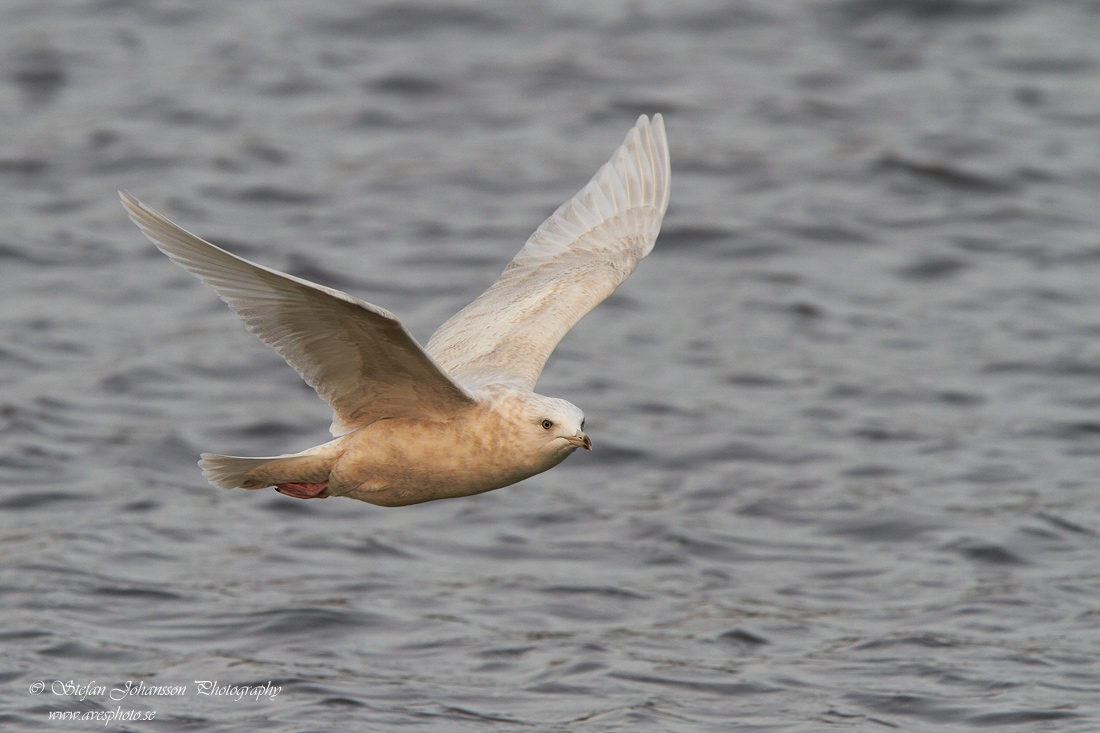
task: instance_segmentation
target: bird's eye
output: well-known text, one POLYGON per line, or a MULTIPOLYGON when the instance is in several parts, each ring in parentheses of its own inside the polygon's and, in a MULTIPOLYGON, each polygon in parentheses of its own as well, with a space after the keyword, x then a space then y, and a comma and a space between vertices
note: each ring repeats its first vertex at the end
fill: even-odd
POLYGON ((541 425, 544 429, 549 430, 553 428, 554 423, 549 419, 544 419, 541 421, 541 425))
POLYGON ((580 428, 583 430, 585 426, 585 419, 582 419, 581 423, 580 424, 580 428))

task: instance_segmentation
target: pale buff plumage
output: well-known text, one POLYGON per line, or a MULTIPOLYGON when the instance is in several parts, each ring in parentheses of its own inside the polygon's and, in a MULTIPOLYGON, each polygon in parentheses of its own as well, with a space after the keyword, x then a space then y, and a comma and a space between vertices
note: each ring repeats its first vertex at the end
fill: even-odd
POLYGON ((610 160, 578 194, 557 209, 536 231, 498 279, 487 291, 441 326, 423 349, 391 313, 341 292, 246 261, 184 231, 136 199, 122 192, 123 205, 144 234, 175 262, 214 288, 260 340, 275 349, 334 409, 333 441, 296 454, 255 459, 203 454, 200 464, 206 477, 218 487, 256 489, 271 486, 296 497, 346 496, 379 505, 396 506, 480 493, 511 484, 555 466, 579 447, 590 448, 581 411, 568 402, 532 392, 546 360, 560 339, 585 314, 614 291, 654 245, 669 198, 669 159, 663 121, 658 113, 651 122, 643 115, 610 160))

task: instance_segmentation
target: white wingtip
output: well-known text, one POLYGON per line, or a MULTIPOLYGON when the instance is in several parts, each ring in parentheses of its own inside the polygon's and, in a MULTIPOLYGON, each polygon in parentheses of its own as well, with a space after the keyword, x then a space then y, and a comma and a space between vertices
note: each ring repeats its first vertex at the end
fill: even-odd
POLYGON ((671 188, 671 175, 670 156, 663 117, 662 113, 655 113, 650 124, 653 131, 654 145, 654 152, 661 167, 661 177, 663 181, 663 196, 660 207, 662 214, 666 211, 669 200, 671 188))
POLYGON ((144 209, 148 208, 145 204, 125 190, 119 190, 118 192, 120 199, 130 218, 137 223, 144 215, 144 209))
POLYGON ((622 147, 625 153, 634 156, 640 161, 648 162, 652 167, 652 183, 654 187, 654 204, 662 216, 667 208, 670 194, 670 157, 663 117, 661 113, 656 113, 650 118, 643 114, 639 116, 635 126, 627 135, 622 147))

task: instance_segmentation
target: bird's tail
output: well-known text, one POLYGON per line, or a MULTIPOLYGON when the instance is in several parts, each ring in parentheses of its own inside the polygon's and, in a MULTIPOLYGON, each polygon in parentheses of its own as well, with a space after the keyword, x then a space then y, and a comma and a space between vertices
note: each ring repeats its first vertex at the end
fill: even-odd
POLYGON ((333 465, 342 453, 342 448, 334 445, 343 441, 337 440, 299 453, 268 457, 240 457, 203 453, 199 464, 204 476, 211 484, 224 489, 240 488, 249 489, 258 489, 285 483, 318 483, 328 480, 333 465))

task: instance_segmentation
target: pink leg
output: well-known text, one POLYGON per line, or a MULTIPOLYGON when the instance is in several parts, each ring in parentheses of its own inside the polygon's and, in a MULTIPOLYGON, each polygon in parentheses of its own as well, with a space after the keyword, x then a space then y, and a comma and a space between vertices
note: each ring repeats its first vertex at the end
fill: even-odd
POLYGON ((285 495, 301 499, 322 498, 327 498, 328 494, 325 491, 328 485, 328 480, 318 483, 284 483, 276 485, 276 490, 285 495))

